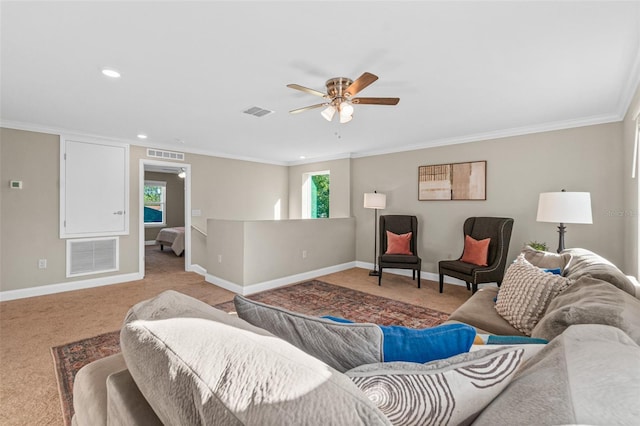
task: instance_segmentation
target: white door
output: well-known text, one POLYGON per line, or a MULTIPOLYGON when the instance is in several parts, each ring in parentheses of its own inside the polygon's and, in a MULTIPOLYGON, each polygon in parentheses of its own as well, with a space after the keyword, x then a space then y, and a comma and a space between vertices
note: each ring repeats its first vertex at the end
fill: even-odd
POLYGON ((100 143, 66 139, 61 139, 61 225, 61 238, 128 234, 129 145, 123 144, 100 143))

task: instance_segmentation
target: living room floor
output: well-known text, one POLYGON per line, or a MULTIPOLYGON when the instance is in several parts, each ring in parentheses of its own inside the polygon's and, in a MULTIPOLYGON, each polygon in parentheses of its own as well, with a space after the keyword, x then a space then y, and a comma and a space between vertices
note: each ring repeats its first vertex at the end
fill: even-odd
MULTIPOLYGON (((160 252, 157 246, 147 246, 147 266, 145 279, 133 282, 10 301, 0 303, 0 425, 44 424, 62 425, 62 417, 53 361, 50 351, 51 347, 119 329, 126 313, 132 305, 169 289, 182 292, 212 305, 232 300, 234 293, 205 282, 202 276, 184 271, 184 258, 177 257, 170 251, 160 252)), ((354 268, 316 278, 322 281, 377 295, 450 313, 470 297, 471 293, 461 286, 446 285, 443 295, 438 293, 438 283, 422 279, 421 289, 408 277, 384 273, 381 287, 377 285, 377 277, 370 277, 366 269, 354 268)))

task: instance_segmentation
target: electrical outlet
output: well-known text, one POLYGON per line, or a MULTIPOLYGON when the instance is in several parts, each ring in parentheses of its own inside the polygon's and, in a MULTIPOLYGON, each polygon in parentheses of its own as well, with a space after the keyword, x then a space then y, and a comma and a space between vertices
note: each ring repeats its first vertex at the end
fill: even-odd
POLYGON ((47 259, 39 259, 38 262, 38 268, 41 269, 46 269, 47 267, 47 259))
POLYGON ((220 253, 218 256, 218 263, 222 263, 222 256, 220 253))
POLYGON ((305 259, 307 258, 307 252, 306 250, 302 250, 302 258, 305 259))

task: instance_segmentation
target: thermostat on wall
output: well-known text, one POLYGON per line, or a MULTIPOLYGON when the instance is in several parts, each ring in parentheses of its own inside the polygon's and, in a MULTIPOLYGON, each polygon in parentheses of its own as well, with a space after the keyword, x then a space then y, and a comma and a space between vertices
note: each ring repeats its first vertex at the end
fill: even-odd
POLYGON ((23 186, 22 181, 12 181, 14 180, 10 181, 10 188, 15 189, 22 189, 23 186))

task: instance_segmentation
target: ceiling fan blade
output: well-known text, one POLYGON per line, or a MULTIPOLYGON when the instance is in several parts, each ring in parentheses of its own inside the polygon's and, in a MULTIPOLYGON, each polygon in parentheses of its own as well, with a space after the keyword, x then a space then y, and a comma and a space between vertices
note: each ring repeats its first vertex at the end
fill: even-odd
POLYGON ((303 92, 322 97, 326 98, 327 94, 319 91, 295 84, 288 84, 287 87, 297 90, 303 91, 303 92))
POLYGON ((390 98, 368 97, 361 97, 359 98, 355 98, 350 101, 354 104, 364 104, 385 105, 397 105, 400 99, 398 98, 390 98))
POLYGON ((322 104, 317 104, 289 111, 292 114, 294 114, 302 112, 309 110, 319 108, 328 105, 328 103, 320 103, 322 104))
POLYGON ((375 75, 367 72, 365 72, 348 87, 345 94, 351 97, 355 96, 359 92, 377 80, 379 78, 375 75))

